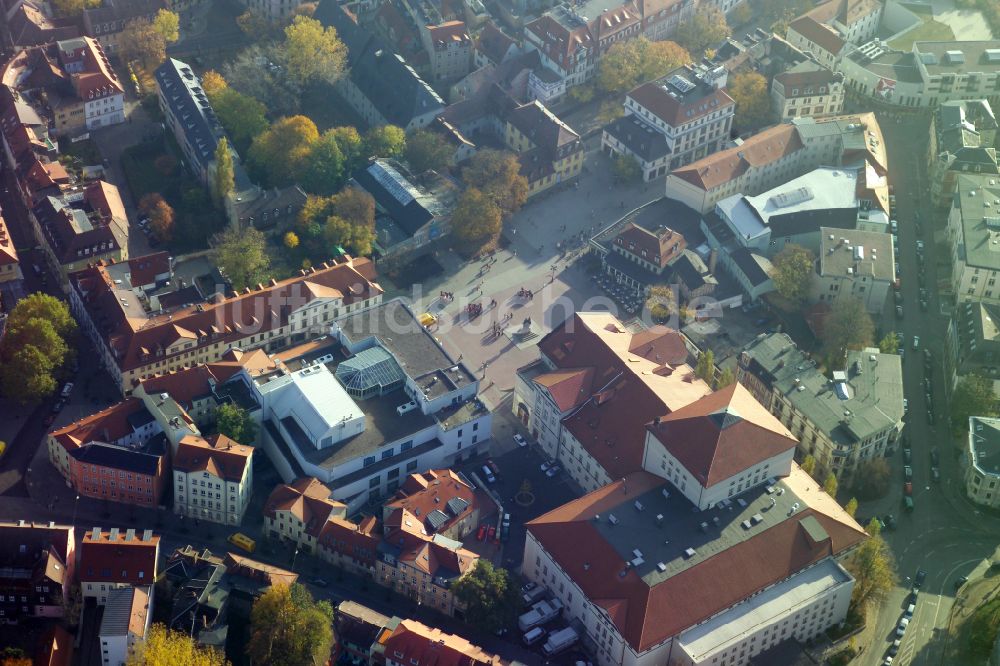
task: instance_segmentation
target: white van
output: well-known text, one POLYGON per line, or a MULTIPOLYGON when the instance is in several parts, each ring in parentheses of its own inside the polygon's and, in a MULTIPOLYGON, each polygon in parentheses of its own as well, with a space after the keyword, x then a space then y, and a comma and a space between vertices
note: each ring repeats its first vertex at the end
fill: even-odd
POLYGON ((526 645, 532 645, 538 642, 546 636, 546 631, 540 627, 535 627, 523 635, 523 640, 526 645))
POLYGON ((481 469, 485 479, 490 483, 494 483, 496 479, 489 467, 484 464, 481 469))

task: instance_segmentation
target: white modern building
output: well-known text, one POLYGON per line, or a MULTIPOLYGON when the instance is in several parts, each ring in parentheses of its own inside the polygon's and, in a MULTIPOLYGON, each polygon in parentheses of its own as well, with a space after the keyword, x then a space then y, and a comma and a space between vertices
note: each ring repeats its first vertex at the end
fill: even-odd
POLYGON ((479 380, 462 362, 451 357, 399 298, 331 323, 329 334, 278 354, 282 362, 279 370, 255 376, 251 391, 262 406, 262 446, 287 484, 304 476, 315 477, 330 487, 332 499, 346 503, 351 514, 367 502, 375 503, 394 492, 410 473, 445 467, 485 450, 491 431, 491 414, 478 398, 479 380))
POLYGON ((979 504, 995 508, 1000 506, 1000 419, 984 417, 972 416, 969 420, 968 451, 968 464, 965 475, 966 492, 969 499, 979 504))
POLYGON ((99 638, 103 666, 125 666, 137 646, 145 639, 151 623, 153 614, 151 604, 150 586, 117 588, 109 592, 99 630, 99 638))
POLYGON ((191 518, 228 525, 237 525, 241 523, 252 494, 252 463, 254 448, 234 441, 222 434, 215 434, 207 439, 197 436, 188 436, 181 439, 173 455, 172 463, 174 507, 174 513, 191 518))

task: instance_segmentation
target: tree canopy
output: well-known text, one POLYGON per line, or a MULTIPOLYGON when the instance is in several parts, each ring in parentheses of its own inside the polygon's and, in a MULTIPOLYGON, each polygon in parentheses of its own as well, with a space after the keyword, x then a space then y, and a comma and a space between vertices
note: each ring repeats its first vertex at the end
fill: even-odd
POLYGON ((501 210, 488 195, 474 187, 469 187, 460 196, 453 212, 451 221, 453 238, 461 250, 471 255, 497 239, 502 228, 501 210))
POLYGON ((0 341, 0 388, 6 396, 24 403, 35 402, 53 393, 57 387, 56 373, 65 362, 75 356, 74 339, 78 328, 65 302, 41 292, 35 292, 17 303, 8 316, 5 334, 0 341))
POLYGON ((401 155, 405 149, 407 137, 404 130, 394 125, 382 125, 371 128, 364 136, 364 148, 367 155, 373 157, 395 157, 401 155))
POLYGON ((502 215, 509 215, 519 210, 526 200, 528 192, 528 183, 526 178, 520 174, 520 163, 513 153, 491 149, 479 150, 469 161, 469 165, 462 170, 462 178, 468 188, 475 188, 492 201, 502 215))
POLYGON ((234 290, 239 291, 249 286, 267 281, 270 262, 266 250, 266 239, 260 231, 252 227, 244 229, 232 225, 212 238, 213 255, 217 265, 232 285, 234 290))
POLYGON ((63 17, 74 18, 79 16, 85 9, 98 7, 102 4, 101 0, 53 0, 52 5, 56 14, 63 17))
POLYGON ((344 73, 348 48, 339 40, 335 29, 329 26, 325 27, 318 20, 302 15, 294 16, 291 24, 284 29, 285 38, 281 48, 286 75, 301 86, 320 81, 332 83, 338 80, 344 73))
POLYGON ((298 217, 297 226, 299 238, 304 240, 306 252, 313 261, 325 261, 335 254, 335 248, 340 245, 356 255, 370 255, 375 238, 374 233, 375 202, 368 193, 353 187, 346 187, 335 195, 327 197, 309 196, 298 217))
POLYGON ((637 182, 642 176, 642 169, 639 163, 633 156, 624 154, 618 154, 613 158, 612 165, 612 174, 615 183, 630 183, 637 182))
POLYGON ((838 479, 832 471, 827 474, 827 475, 824 481, 823 486, 825 492, 832 497, 836 498, 838 487, 838 479))
POLYGON ((273 666, 310 666, 327 663, 334 645, 332 625, 334 614, 332 606, 325 600, 316 602, 306 587, 296 583, 290 586, 279 584, 274 585, 255 601, 251 610, 250 638, 246 647, 247 654, 255 663, 273 666))
POLYGON ((165 44, 171 44, 177 41, 180 35, 179 28, 180 26, 178 14, 169 10, 160 8, 152 21, 152 26, 155 32, 163 39, 165 44))
POLYGON ((669 321, 676 312, 676 306, 677 306, 674 289, 671 285, 653 285, 648 291, 645 306, 649 311, 651 318, 658 323, 665 323, 669 321))
POLYGON ((419 175, 429 170, 440 171, 447 167, 454 151, 441 134, 425 129, 418 129, 407 136, 403 155, 411 170, 415 175, 419 175))
POLYGON ((246 151, 250 146, 253 139, 268 128, 267 109, 261 102, 228 86, 221 74, 212 71, 206 73, 202 80, 204 90, 220 122, 232 139, 238 151, 246 151))
POLYGON ((255 99, 266 107, 271 117, 288 116, 296 114, 300 106, 302 87, 297 80, 284 74, 284 52, 275 44, 255 44, 243 50, 223 67, 222 74, 231 87, 243 94, 255 99))
POLYGON ((756 129, 768 124, 774 119, 767 79, 757 71, 735 73, 729 80, 726 91, 735 102, 735 121, 741 130, 756 129))
POLYGON ((842 362, 847 349, 858 349, 872 345, 875 326, 862 301, 857 298, 848 296, 835 300, 828 315, 822 325, 822 338, 826 351, 835 365, 842 362))
POLYGON ((479 558, 474 569, 459 580, 452 588, 455 598, 466 606, 465 619, 470 625, 479 627, 486 631, 493 632, 508 624, 513 618, 518 608, 519 596, 519 588, 506 569, 493 566, 486 558, 479 558))
POLYGON ((775 256, 772 262, 773 270, 772 279, 778 294, 796 304, 802 303, 808 295, 811 281, 814 273, 815 255, 805 247, 795 244, 788 244, 775 256))
POLYGON ((314 122, 306 116, 298 115, 280 119, 254 139, 248 154, 249 163, 255 175, 259 176, 270 186, 276 187, 285 186, 297 181, 302 174, 304 166, 313 146, 319 139, 319 132, 314 122))
POLYGON ((895 331, 889 331, 882 339, 879 343, 879 348, 881 353, 890 354, 894 354, 898 353, 899 345, 899 339, 895 331))
POLYGON ((256 438, 257 430, 257 425, 247 410, 233 403, 228 402, 221 404, 216 413, 216 428, 218 432, 241 444, 253 444, 256 438))
POLYGON ((148 18, 136 18, 127 23, 119 36, 119 52, 126 62, 137 61, 145 70, 152 71, 165 59, 167 43, 162 33, 148 18))
POLYGON ((156 238, 163 242, 170 242, 173 238, 175 226, 175 211, 164 199, 159 193, 148 193, 139 201, 138 210, 149 218, 149 224, 156 238))
POLYGON ((846 559, 845 567, 855 578, 855 585, 852 595, 852 605, 859 609, 884 598, 895 585, 897 580, 895 561, 890 548, 880 534, 881 529, 877 520, 873 519, 866 528, 870 536, 846 559))
POLYGON ((215 165, 215 172, 213 178, 213 194, 220 206, 224 205, 226 197, 235 190, 235 179, 234 162, 227 138, 223 136, 217 143, 214 157, 215 165))
POLYGON ((202 647, 189 636, 181 632, 170 631, 163 625, 158 623, 152 625, 146 637, 129 656, 126 666, 229 666, 229 663, 221 652, 208 647, 202 647))
POLYGON ((684 48, 672 41, 660 41, 652 42, 643 36, 636 39, 616 42, 611 46, 600 60, 597 75, 597 86, 606 93, 620 93, 625 92, 645 82, 662 77, 692 59, 684 48))
POLYGON ((881 498, 888 492, 891 479, 891 469, 885 458, 879 457, 859 462, 858 467, 854 474, 852 490, 854 495, 863 500, 871 500, 881 498))
POLYGON ((337 141, 336 135, 328 131, 313 142, 304 158, 305 166, 300 169, 301 175, 299 183, 306 192, 324 195, 332 194, 342 185, 347 175, 347 161, 337 141))
POLYGON ((958 432, 968 431, 969 417, 973 416, 994 417, 998 415, 997 396, 993 389, 993 384, 991 380, 978 374, 969 374, 961 378, 957 384, 951 398, 951 416, 953 428, 958 432))
POLYGON ((714 353, 711 349, 707 349, 699 356, 697 362, 695 370, 695 375, 711 385, 714 380, 715 371, 714 358, 714 353))
POLYGON ((692 54, 699 57, 704 51, 729 37, 731 30, 722 11, 716 7, 699 7, 692 17, 678 26, 675 36, 677 43, 692 54))

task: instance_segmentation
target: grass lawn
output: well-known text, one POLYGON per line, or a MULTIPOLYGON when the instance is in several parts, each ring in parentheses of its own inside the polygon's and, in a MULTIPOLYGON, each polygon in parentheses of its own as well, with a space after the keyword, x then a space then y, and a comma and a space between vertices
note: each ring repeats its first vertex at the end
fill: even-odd
POLYGON ((927 16, 921 25, 906 33, 897 39, 889 43, 889 47, 905 51, 909 51, 915 41, 948 41, 955 40, 955 36, 950 27, 943 23, 937 21, 930 17, 930 15, 924 15, 927 16))

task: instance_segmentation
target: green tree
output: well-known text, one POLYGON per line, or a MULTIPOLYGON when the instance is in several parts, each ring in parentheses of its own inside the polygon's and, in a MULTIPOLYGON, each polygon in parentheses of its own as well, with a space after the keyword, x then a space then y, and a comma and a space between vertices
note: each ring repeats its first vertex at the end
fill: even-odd
POLYGON ((891 331, 885 335, 879 343, 880 352, 886 354, 894 354, 898 353, 899 347, 899 339, 895 331, 891 331))
POLYGON ((364 142, 356 128, 349 126, 330 128, 323 134, 329 134, 334 137, 345 159, 345 170, 348 174, 361 165, 367 157, 364 152, 364 142))
POLYGON ((691 19, 679 25, 675 36, 677 43, 693 55, 698 56, 711 47, 729 37, 731 31, 721 10, 715 7, 698 8, 691 19))
POLYGON ((597 119, 603 126, 611 123, 624 115, 624 109, 621 103, 616 99, 602 101, 597 114, 597 119))
POLYGON ((334 27, 324 27, 318 20, 301 15, 295 16, 291 24, 284 29, 285 39, 280 48, 283 55, 283 63, 287 76, 301 85, 322 81, 330 83, 334 83, 343 76, 346 64, 347 48, 339 39, 334 27))
POLYGON ((772 278, 777 292, 783 297, 797 304, 803 302, 808 295, 811 281, 814 273, 815 257, 811 251, 804 247, 796 244, 788 244, 775 256, 772 262, 773 269, 772 278))
POLYGON ((305 159, 306 164, 302 171, 299 183, 305 191, 313 194, 330 195, 342 186, 347 175, 346 170, 346 160, 337 142, 336 136, 327 131, 312 144, 305 159))
POLYGON ((489 149, 479 151, 470 159, 468 164, 462 172, 462 178, 467 187, 477 189, 491 200, 503 215, 510 215, 519 210, 526 200, 528 192, 528 183, 526 178, 520 174, 520 163, 514 153, 489 149))
POLYGON ((364 147, 368 156, 377 157, 395 157, 402 154, 406 145, 406 135, 402 128, 392 125, 373 126, 364 136, 364 147))
POLYGON ((299 110, 303 86, 292 77, 285 75, 284 52, 277 44, 259 43, 246 48, 226 63, 221 72, 230 87, 257 100, 267 108, 269 117, 291 116, 296 114, 299 110))
POLYGON ((21 300, 17 304, 9 314, 7 325, 8 329, 17 328, 24 322, 34 318, 39 318, 49 321, 53 326, 56 332, 65 340, 69 340, 77 332, 77 325, 64 301, 40 292, 36 292, 21 300))
POLYGON ((35 402, 50 395, 56 390, 57 384, 52 374, 53 366, 51 362, 39 348, 33 345, 27 345, 17 350, 5 350, 0 365, 0 386, 7 397, 16 400, 23 404, 35 402))
POLYGON ((266 249, 266 239, 260 231, 252 227, 244 229, 231 226, 225 230, 214 236, 211 243, 215 262, 223 274, 230 282, 234 290, 240 291, 247 287, 267 281, 270 263, 266 249))
POLYGON ((283 243, 288 249, 293 250, 299 246, 300 242, 299 237, 294 232, 290 231, 284 235, 283 239, 283 243))
POLYGON ((12 350, 31 347, 41 352, 48 361, 48 367, 57 368, 63 364, 69 351, 67 343, 57 332, 52 323, 46 319, 39 317, 34 317, 23 322, 18 322, 7 327, 4 340, 5 348, 12 350))
POLYGON ((222 125, 232 139, 238 151, 247 151, 252 143, 253 139, 267 130, 268 123, 266 115, 267 109, 263 104, 254 98, 227 87, 213 96, 206 93, 222 125))
POLYGON ((152 21, 152 29, 164 40, 165 44, 171 44, 177 41, 180 35, 179 30, 179 16, 174 12, 160 8, 152 21))
POLYGON ((519 588, 506 569, 494 566, 484 558, 480 558, 473 570, 461 578, 452 588, 455 598, 465 606, 465 616, 468 623, 491 633, 510 623, 518 608, 519 588))
POLYGON ((203 647, 185 633, 172 631, 162 624, 157 623, 152 625, 144 641, 139 643, 126 662, 127 666, 229 666, 229 663, 221 652, 208 647, 203 647))
POLYGON ((222 403, 216 413, 216 428, 218 432, 241 444, 253 444, 256 439, 257 431, 257 425, 247 410, 233 403, 222 403))
POLYGON ((669 41, 651 42, 643 36, 636 39, 616 42, 607 51, 600 61, 596 81, 598 88, 607 93, 618 94, 625 92, 645 82, 662 77, 691 59, 687 51, 675 42, 669 41))
POLYGON ((817 462, 814 456, 808 453, 804 458, 800 466, 802 470, 811 476, 813 476, 816 470, 817 462))
POLYGON ((314 260, 323 261, 333 256, 335 247, 342 246, 357 256, 370 255, 375 238, 374 231, 375 202, 371 196, 358 188, 346 187, 335 195, 327 197, 309 196, 297 219, 297 229, 301 239, 305 239, 307 251, 314 260))
POLYGON ((101 6, 101 0, 53 0, 52 5, 56 14, 63 17, 74 18, 78 17, 86 8, 93 8, 101 6))
POLYGON ((154 26, 153 22, 146 18, 137 18, 128 22, 119 35, 119 51, 123 59, 127 62, 137 61, 146 71, 151 71, 164 61, 166 54, 166 47, 167 43, 162 33, 154 26))
POLYGON ((473 254, 483 247, 495 241, 499 236, 502 226, 501 211, 491 198, 477 188, 469 187, 460 196, 453 212, 451 221, 453 237, 461 250, 469 254, 473 254))
POLYGON ((407 136, 403 155, 412 172, 418 175, 430 170, 439 171, 447 167, 454 151, 441 134, 426 129, 418 129, 407 136))
POLYGON ((374 230, 375 202, 372 196, 362 189, 348 186, 344 188, 329 199, 329 214, 340 217, 352 224, 374 230))
POLYGON ((656 322, 664 323, 670 320, 676 312, 676 302, 674 290, 670 285, 653 285, 648 291, 645 306, 649 310, 651 318, 656 322))
POLYGON ((774 119, 767 79, 757 71, 735 73, 730 79, 727 86, 727 92, 735 103, 735 121, 741 129, 756 129, 768 124, 774 119))
POLYGON ((710 349, 706 349, 698 358, 695 370, 695 375, 710 384, 714 381, 715 372, 714 357, 714 352, 710 349))
POLYGON ((731 367, 726 367, 721 373, 716 383, 715 388, 717 390, 724 388, 735 383, 736 379, 731 367))
POLYGON ((851 517, 855 517, 856 512, 858 507, 858 501, 856 498, 852 497, 845 506, 844 509, 851 517))
POLYGON ((207 70, 201 77, 201 86, 203 91, 208 98, 210 103, 215 107, 219 98, 219 95, 229 88, 228 84, 223 76, 215 70, 207 70))
POLYGON ((334 215, 327 218, 323 228, 323 238, 328 249, 327 255, 333 255, 333 249, 339 246, 344 248, 354 256, 366 256, 371 254, 375 238, 374 229, 360 224, 356 224, 338 216, 334 215))
POLYGON ((855 578, 855 585, 852 595, 852 606, 859 610, 884 598, 895 586, 897 579, 895 561, 890 549, 880 534, 881 529, 877 520, 873 519, 866 528, 870 536, 861 543, 845 562, 845 567, 855 578))
POLYGON ((615 183, 630 183, 639 181, 642 177, 642 171, 641 166, 635 158, 631 156, 623 154, 617 154, 612 161, 612 174, 615 183))
POLYGON ((880 457, 861 461, 853 476, 852 494, 865 501, 881 498, 888 492, 891 480, 891 469, 885 458, 880 457))
POLYGON ((233 156, 226 137, 222 137, 217 144, 214 157, 215 165, 215 171, 213 179, 213 193, 218 205, 222 207, 226 199, 235 189, 235 176, 233 156))
POLYGON ((956 386, 951 399, 951 413, 952 425, 956 432, 967 432, 969 417, 974 416, 993 417, 998 415, 997 402, 997 396, 994 391, 992 380, 977 374, 970 374, 963 377, 956 386))
POLYGON ((246 651, 254 663, 276 666, 309 666, 328 663, 334 643, 332 624, 334 614, 332 606, 326 601, 315 601, 307 589, 298 583, 289 586, 281 584, 272 586, 254 602, 251 612, 250 635, 246 651))
POLYGON ((829 472, 824 481, 823 486, 825 492, 835 499, 838 488, 838 480, 833 472, 829 472))
POLYGON ((64 301, 37 291, 19 302, 8 315, 5 334, 0 341, 0 392, 23 403, 35 402, 53 393, 58 386, 54 373, 69 359, 75 357, 75 339, 77 327, 64 301))
POLYGON ((319 132, 314 122, 308 118, 300 115, 279 119, 269 128, 254 139, 248 154, 249 163, 256 175, 260 176, 270 186, 278 187, 292 184, 308 167, 308 159, 312 146, 319 140, 319 132))
POLYGON ((862 301, 854 297, 841 297, 834 302, 822 326, 822 338, 826 351, 834 364, 842 363, 847 349, 858 349, 872 345, 875 326, 862 301))

